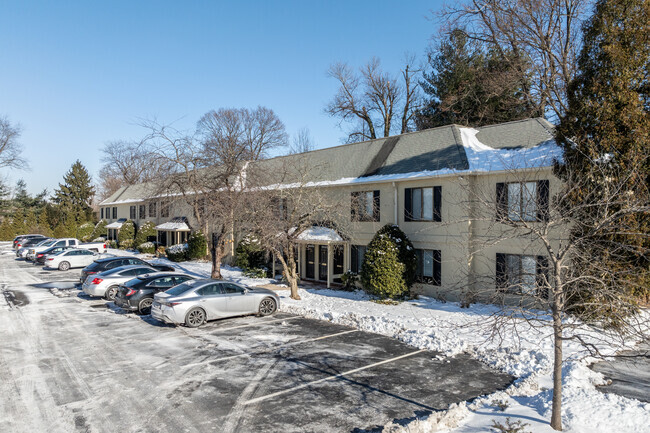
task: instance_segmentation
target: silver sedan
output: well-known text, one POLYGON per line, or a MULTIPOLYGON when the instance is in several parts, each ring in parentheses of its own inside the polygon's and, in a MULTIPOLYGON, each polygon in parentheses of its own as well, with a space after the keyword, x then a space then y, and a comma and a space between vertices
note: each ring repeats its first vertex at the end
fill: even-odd
POLYGON ((166 291, 154 295, 154 300, 151 310, 151 316, 160 321, 173 324, 184 324, 189 327, 198 327, 206 321, 221 318, 251 314, 258 314, 262 316, 273 314, 279 306, 279 297, 274 291, 266 289, 245 287, 235 283, 205 279, 189 281, 174 287, 166 291))

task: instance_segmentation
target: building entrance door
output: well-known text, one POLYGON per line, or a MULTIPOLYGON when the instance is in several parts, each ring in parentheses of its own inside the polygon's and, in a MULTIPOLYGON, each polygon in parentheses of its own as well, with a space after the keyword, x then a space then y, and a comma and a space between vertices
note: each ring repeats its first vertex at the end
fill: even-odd
POLYGON ((319 280, 326 281, 328 276, 328 271, 327 267, 328 263, 328 249, 327 245, 319 245, 319 280))
POLYGON ((315 245, 306 245, 306 278, 314 280, 315 276, 315 245))

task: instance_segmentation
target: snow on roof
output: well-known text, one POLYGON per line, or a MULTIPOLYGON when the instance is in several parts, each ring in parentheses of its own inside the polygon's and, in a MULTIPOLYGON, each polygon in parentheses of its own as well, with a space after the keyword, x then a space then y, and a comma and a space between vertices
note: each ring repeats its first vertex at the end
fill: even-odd
POLYGON ((341 236, 334 230, 329 228, 323 227, 319 227, 315 226, 307 229, 298 235, 298 240, 309 241, 323 241, 342 242, 343 240, 341 236))
POLYGON ((179 231, 190 231, 190 227, 188 225, 185 221, 179 220, 174 219, 174 220, 161 224, 155 227, 156 230, 179 231))
POLYGON ((112 223, 106 225, 105 228, 110 229, 120 229, 122 226, 125 221, 126 223, 126 219, 120 219, 112 223))

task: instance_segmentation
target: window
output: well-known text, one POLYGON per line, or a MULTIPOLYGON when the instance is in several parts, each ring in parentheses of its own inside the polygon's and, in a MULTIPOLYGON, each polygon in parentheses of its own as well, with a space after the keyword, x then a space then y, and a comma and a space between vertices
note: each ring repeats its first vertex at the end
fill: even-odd
POLYGON ((333 245, 333 274, 344 274, 344 262, 343 245, 333 245))
POLYGON ((419 282, 437 286, 441 285, 441 250, 416 249, 417 264, 416 279, 419 282))
POLYGON ((100 208, 100 219, 104 219, 104 208, 100 208))
POLYGON ((273 214, 276 218, 284 220, 288 219, 288 202, 287 198, 276 197, 272 199, 271 203, 273 214))
POLYGON ((405 221, 430 221, 441 222, 441 186, 418 188, 405 188, 405 206, 404 204, 405 213, 404 217, 405 221))
POLYGON ((149 204, 149 217, 156 217, 156 203, 154 202, 150 203, 149 204))
POLYGON ((223 293, 222 291, 221 284, 217 283, 212 283, 214 284, 209 284, 205 286, 204 286, 198 290, 197 291, 198 294, 204 296, 209 296, 221 294, 223 293))
POLYGON ((175 285, 173 279, 174 281, 174 278, 170 276, 166 277, 158 278, 147 284, 147 287, 168 288, 169 288, 175 285))
POLYGON ((241 294, 244 292, 244 288, 232 283, 221 283, 223 293, 230 294, 241 294))
POLYGON ((135 220, 136 218, 136 206, 130 206, 130 218, 131 220, 135 220))
POLYGON ((146 218, 145 209, 146 211, 145 205, 139 205, 138 214, 138 218, 140 219, 144 219, 146 218))
POLYGON ((352 221, 380 221, 380 191, 378 190, 373 191, 351 192, 351 215, 352 221))
POLYGON ((497 287, 501 291, 534 295, 540 295, 546 298, 547 296, 546 290, 541 291, 537 289, 544 287, 545 276, 548 265, 547 259, 543 256, 523 255, 507 254, 497 253, 496 258, 496 273, 497 287))
POLYGON ((511 221, 542 221, 548 219, 549 195, 549 180, 541 180, 539 181, 529 182, 497 183, 496 187, 497 205, 497 220, 507 219, 511 221))
POLYGON ((160 206, 160 216, 164 218, 167 217, 169 217, 169 205, 167 202, 163 201, 161 201, 160 206))
POLYGON ((367 247, 359 245, 351 245, 351 271, 357 274, 360 273, 367 247))
POLYGON ((117 207, 113 207, 112 210, 112 219, 117 219, 117 207))

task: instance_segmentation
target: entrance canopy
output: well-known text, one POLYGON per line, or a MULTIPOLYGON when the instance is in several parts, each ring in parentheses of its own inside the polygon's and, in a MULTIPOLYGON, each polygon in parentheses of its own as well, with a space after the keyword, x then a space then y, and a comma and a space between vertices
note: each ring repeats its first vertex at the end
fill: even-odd
POLYGON ((168 222, 166 222, 155 227, 156 230, 163 231, 191 231, 189 226, 185 217, 177 217, 168 222))
POLYGON ((126 219, 124 218, 122 218, 105 226, 106 229, 120 229, 122 226, 126 221, 126 219))
POLYGON ((344 240, 339 233, 338 233, 333 229, 325 227, 318 226, 314 226, 307 229, 298 235, 297 239, 301 241, 310 242, 344 242, 344 240))

